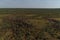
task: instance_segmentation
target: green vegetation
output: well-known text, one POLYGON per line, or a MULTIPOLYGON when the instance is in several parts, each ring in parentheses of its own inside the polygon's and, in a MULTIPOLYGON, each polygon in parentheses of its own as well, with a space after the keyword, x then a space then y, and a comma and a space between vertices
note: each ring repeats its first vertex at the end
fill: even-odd
POLYGON ((0 11, 0 40, 60 40, 60 9, 29 9, 15 8, 16 9, 12 8, 3 8, 5 9, 1 8, 0 11))

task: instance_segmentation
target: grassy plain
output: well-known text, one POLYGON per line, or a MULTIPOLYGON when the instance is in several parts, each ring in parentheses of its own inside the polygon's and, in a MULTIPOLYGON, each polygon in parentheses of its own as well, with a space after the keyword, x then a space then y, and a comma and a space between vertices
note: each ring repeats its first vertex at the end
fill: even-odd
MULTIPOLYGON (((24 9, 24 8, 2 8, 0 9, 0 40, 60 40, 60 30, 59 29, 60 28, 60 25, 57 25, 57 24, 60 24, 60 9, 28 9, 28 8, 27 9, 24 9), (25 32, 26 32, 26 33, 23 34, 22 32, 19 34, 24 35, 22 37, 20 37, 20 39, 16 39, 14 37, 11 39, 11 36, 10 37, 7 36, 12 35, 12 31, 11 30, 8 30, 6 29, 7 27, 6 25, 5 26, 3 21, 4 19, 3 18, 7 17, 7 20, 9 17, 16 17, 16 16, 20 18, 23 17, 23 19, 26 19, 24 20, 26 23, 33 25, 32 29, 30 29, 33 32, 29 34, 28 32, 28 37, 27 36, 25 36, 26 33, 27 33, 27 30, 28 28, 23 28, 23 30, 22 30, 24 32, 24 30, 26 30, 25 32), (57 23, 55 24, 55 22, 52 21, 52 22, 49 22, 49 20, 45 19, 46 16, 47 18, 51 18, 59 22, 59 23, 57 23), (52 24, 55 25, 55 26, 52 26, 52 24), (57 26, 57 28, 55 26, 57 26), (4 28, 4 27, 6 27, 4 28), (52 23, 53 22, 53 23, 52 23), (59 27, 59 28, 58 28, 59 27), (29 36, 30 35, 30 36, 29 36), (26 38, 25 38, 26 37, 26 38)), ((9 27, 10 25, 8 25, 9 27)), ((6 20, 6 19, 5 19, 6 20)), ((8 23, 7 23, 8 24, 8 23)), ((22 29, 22 28, 21 28, 22 29)), ((19 31, 20 32, 20 31, 19 31)), ((30 31, 29 31, 30 32, 30 31)))

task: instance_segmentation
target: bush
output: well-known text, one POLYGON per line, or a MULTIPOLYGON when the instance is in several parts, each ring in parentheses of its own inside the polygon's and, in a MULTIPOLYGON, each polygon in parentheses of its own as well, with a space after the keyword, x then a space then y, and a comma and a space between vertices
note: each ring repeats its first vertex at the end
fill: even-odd
MULTIPOLYGON (((14 16, 14 17, 5 17, 5 18, 3 18, 3 27, 2 27, 2 30, 4 28, 4 29, 8 29, 9 32, 9 29, 12 30, 12 35, 13 35, 14 40, 20 40, 24 38, 23 36, 25 35, 25 37, 28 37, 28 32, 27 31, 29 31, 29 29, 32 29, 33 26, 30 24, 24 21, 26 21, 26 19, 24 19, 23 17, 17 17, 17 16, 14 16), (26 35, 27 35, 27 36, 26 35)), ((11 40, 12 39, 11 37, 8 37, 9 39, 8 40, 11 40)), ((7 40, 7 37, 8 35, 6 35, 5 40, 7 40)), ((11 35, 10 36, 11 36, 11 35)))

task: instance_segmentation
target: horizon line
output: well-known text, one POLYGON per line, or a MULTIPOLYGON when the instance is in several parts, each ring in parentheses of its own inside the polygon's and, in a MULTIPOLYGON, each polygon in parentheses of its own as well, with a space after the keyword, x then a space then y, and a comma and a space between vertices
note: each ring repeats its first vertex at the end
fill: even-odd
MULTIPOLYGON (((20 9, 60 9, 60 8, 19 8, 20 9)), ((14 9, 18 9, 17 7, 14 9)), ((0 8, 0 9, 4 9, 2 8, 0 8)), ((10 7, 9 8, 10 10, 10 7)))

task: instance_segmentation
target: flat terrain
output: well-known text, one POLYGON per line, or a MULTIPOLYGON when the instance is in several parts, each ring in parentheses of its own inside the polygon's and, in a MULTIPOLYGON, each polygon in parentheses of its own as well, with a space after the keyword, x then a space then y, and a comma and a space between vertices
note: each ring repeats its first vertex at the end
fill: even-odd
POLYGON ((9 9, 9 8, 0 9, 0 40, 60 40, 60 9, 22 9, 22 8, 16 8, 14 9, 14 8, 11 8, 9 9), (15 28, 16 30, 18 29, 16 28, 17 26, 20 27, 18 28, 19 30, 15 32, 12 31, 12 28, 15 28), (16 20, 20 19, 19 21, 16 21, 16 20), (16 34, 15 36, 12 36, 12 35, 16 34), (16 32, 18 32, 17 34, 16 32), (19 33, 19 36, 18 36, 19 33), (15 19, 15 18, 17 18, 15 19), (19 24, 19 26, 18 25, 19 24), (14 21, 15 20, 15 21, 14 21), (21 21, 20 20, 21 20, 21 21), (23 21, 22 20, 23 20, 23 21), (15 21, 16 21, 16 22, 15 21), (25 23, 25 24, 24 24, 25 23), (14 24, 14 25, 13 24, 14 24), (28 27, 28 28, 27 27, 28 27))

